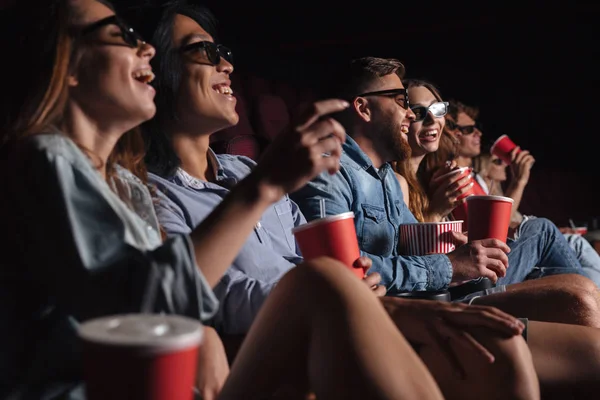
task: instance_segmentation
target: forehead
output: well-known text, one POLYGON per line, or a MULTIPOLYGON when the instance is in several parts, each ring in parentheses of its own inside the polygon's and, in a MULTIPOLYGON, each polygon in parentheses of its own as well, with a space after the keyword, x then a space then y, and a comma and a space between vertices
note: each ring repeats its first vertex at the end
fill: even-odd
POLYGON ((464 112, 460 112, 457 117, 457 124, 458 124, 462 126, 469 125, 474 125, 475 123, 475 121, 469 116, 464 112))
POLYGON ((429 105, 437 101, 437 100, 433 94, 430 90, 423 86, 415 86, 417 87, 412 87, 408 89, 409 97, 411 104, 418 104, 429 105))
POLYGON ((86 26, 115 14, 114 11, 105 5, 95 0, 71 0, 70 5, 73 17, 71 22, 73 26, 80 27, 86 26))
POLYGON ((195 21, 191 18, 185 15, 177 14, 174 19, 173 32, 173 39, 176 44, 180 46, 188 43, 200 41, 213 41, 212 36, 195 21))

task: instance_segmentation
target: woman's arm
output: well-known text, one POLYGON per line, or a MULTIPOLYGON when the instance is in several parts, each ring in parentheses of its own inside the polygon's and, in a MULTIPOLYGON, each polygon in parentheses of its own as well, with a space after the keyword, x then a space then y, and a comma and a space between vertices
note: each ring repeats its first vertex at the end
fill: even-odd
POLYGON ((191 234, 197 263, 210 285, 214 286, 230 266, 249 235, 265 210, 284 195, 298 189, 315 176, 326 170, 333 174, 338 170, 341 153, 341 143, 345 141, 345 133, 340 123, 325 116, 334 112, 338 112, 348 107, 348 103, 340 100, 327 100, 314 103, 313 107, 289 132, 279 135, 271 144, 253 171, 233 189, 219 205, 191 234))

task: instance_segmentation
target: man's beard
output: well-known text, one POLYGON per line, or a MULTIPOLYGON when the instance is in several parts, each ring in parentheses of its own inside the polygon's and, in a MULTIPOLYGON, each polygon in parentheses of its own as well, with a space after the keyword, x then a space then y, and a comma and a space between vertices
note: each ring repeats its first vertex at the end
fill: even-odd
POLYGON ((411 155, 411 148, 408 142, 404 139, 402 134, 400 131, 400 125, 390 120, 389 122, 381 124, 375 128, 377 130, 374 133, 381 148, 378 152, 382 155, 385 155, 385 162, 398 161, 402 161, 408 159, 411 155))

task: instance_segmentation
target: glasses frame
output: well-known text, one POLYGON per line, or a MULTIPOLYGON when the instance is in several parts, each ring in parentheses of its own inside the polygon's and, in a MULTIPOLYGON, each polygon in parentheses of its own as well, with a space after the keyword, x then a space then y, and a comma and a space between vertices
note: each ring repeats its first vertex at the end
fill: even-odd
POLYGON ((121 36, 127 45, 132 48, 136 48, 146 43, 143 39, 140 34, 116 15, 113 15, 100 20, 80 30, 79 36, 83 37, 107 25, 115 25, 119 27, 121 32, 121 36))
POLYGON ((439 118, 443 117, 447 114, 448 110, 449 103, 447 102, 439 101, 433 103, 426 107, 427 106, 415 105, 410 107, 411 109, 415 114, 415 118, 414 122, 418 122, 423 120, 426 118, 427 114, 431 113, 435 118, 439 118), (440 116, 435 115, 430 111, 431 107, 432 107, 438 104, 443 104, 444 106, 444 110, 443 114, 439 115, 440 116), (422 115, 425 115, 421 118, 418 118, 415 109, 424 109, 427 111, 422 115))
POLYGON ((233 66, 233 56, 232 51, 228 48, 220 44, 215 43, 210 41, 200 41, 198 42, 190 43, 185 45, 180 48, 180 52, 184 53, 195 50, 200 49, 204 49, 207 56, 208 61, 215 66, 219 65, 222 57, 224 59, 233 66))
POLYGON ((477 123, 473 125, 459 125, 455 122, 448 119, 446 121, 446 126, 451 130, 458 130, 462 133, 461 134, 465 136, 473 134, 476 130, 482 131, 481 130, 481 124, 477 123))
POLYGON ((391 89, 376 91, 368 92, 357 95, 354 97, 379 96, 385 96, 389 97, 396 96, 400 94, 404 95, 404 105, 399 105, 403 108, 407 110, 411 107, 410 106, 408 95, 408 92, 406 88, 397 88, 395 89, 391 89))

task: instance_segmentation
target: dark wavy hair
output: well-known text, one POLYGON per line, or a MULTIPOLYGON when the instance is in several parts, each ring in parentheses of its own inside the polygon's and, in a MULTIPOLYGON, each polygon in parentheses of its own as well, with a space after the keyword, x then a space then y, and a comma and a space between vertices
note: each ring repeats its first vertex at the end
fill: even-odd
POLYGON ((182 73, 182 60, 178 49, 173 42, 173 26, 176 15, 184 15, 194 20, 217 41, 217 21, 211 11, 204 7, 190 4, 186 1, 179 0, 160 4, 147 3, 134 9, 130 9, 126 14, 145 38, 148 38, 157 51, 151 62, 155 75, 154 86, 157 90, 155 101, 157 108, 156 117, 142 125, 143 138, 146 144, 146 153, 145 160, 149 171, 161 176, 171 176, 180 165, 180 160, 173 148, 170 136, 166 132, 164 128, 170 122, 177 121, 177 99, 182 73))

